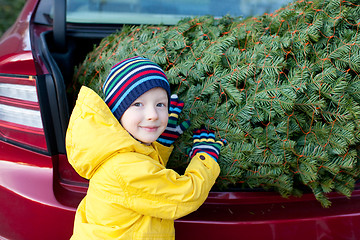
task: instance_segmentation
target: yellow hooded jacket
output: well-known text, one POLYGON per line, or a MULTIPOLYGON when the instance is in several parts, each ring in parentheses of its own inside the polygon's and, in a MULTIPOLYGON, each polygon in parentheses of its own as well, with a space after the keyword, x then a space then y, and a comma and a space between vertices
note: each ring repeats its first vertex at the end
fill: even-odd
POLYGON ((165 167, 173 147, 166 147, 155 142, 149 146, 143 144, 134 139, 121 125, 113 115, 103 100, 93 91, 86 87, 82 87, 70 119, 66 137, 66 148, 69 161, 77 172, 83 177, 90 180, 87 194, 78 207, 76 214, 72 239, 175 239, 174 220, 195 211, 204 202, 220 171, 218 164, 209 156, 205 153, 199 153, 192 158, 183 176, 165 167))

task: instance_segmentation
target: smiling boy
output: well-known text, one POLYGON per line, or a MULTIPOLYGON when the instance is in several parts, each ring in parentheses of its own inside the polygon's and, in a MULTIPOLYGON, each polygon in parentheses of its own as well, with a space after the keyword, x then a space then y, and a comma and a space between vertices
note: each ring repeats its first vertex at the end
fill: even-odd
POLYGON ((120 121, 121 125, 135 138, 144 143, 148 145, 157 140, 160 135, 164 132, 167 126, 168 120, 168 99, 167 92, 162 88, 158 87, 147 91, 137 99, 134 102, 124 113, 120 121))
POLYGON ((195 131, 193 147, 189 155, 191 160, 184 174, 180 175, 174 171, 165 167, 173 148, 172 144, 189 125, 186 121, 178 126, 177 119, 184 105, 174 95, 170 100, 170 86, 164 73, 158 65, 142 57, 136 57, 122 61, 113 67, 104 85, 105 102, 93 91, 86 87, 82 87, 69 122, 66 138, 66 145, 69 162, 82 177, 89 179, 89 186, 87 194, 77 208, 72 239, 175 239, 174 220, 195 211, 205 200, 220 171, 217 160, 223 141, 215 141, 215 134, 204 129, 195 131))

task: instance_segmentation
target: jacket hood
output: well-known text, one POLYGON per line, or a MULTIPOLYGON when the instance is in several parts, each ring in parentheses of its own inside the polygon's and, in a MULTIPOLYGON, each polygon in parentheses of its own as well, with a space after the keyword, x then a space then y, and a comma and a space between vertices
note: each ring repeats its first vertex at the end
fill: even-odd
POLYGON ((101 164, 103 163, 113 155, 117 153, 126 152, 139 152, 148 155, 154 153, 154 148, 142 144, 136 140, 125 130, 114 116, 104 101, 91 89, 83 86, 80 91, 70 119, 66 135, 66 147, 68 160, 79 175, 87 179, 91 178, 101 164))

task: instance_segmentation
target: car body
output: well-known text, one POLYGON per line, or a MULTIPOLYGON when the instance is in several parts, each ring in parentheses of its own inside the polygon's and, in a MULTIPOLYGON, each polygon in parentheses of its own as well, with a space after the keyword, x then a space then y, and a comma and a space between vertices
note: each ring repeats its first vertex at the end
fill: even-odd
MULTIPOLYGON (((65 0, 28 0, 15 23, 0 39, 0 239, 68 239, 71 235, 76 207, 86 193, 88 182, 77 174, 67 161, 65 147, 65 135, 72 105, 65 86, 71 81, 74 66, 82 61, 87 53, 104 37, 120 28, 125 24, 161 23, 173 24, 178 20, 178 16, 158 17, 164 12, 179 9, 189 15, 211 13, 200 5, 205 2, 210 6, 220 1, 207 0, 198 1, 122 0, 122 5, 135 9, 146 9, 154 12, 134 17, 134 14, 120 13, 106 17, 99 13, 97 17, 85 13, 77 17, 75 9, 84 3, 89 9, 107 1, 68 0, 67 24, 65 24, 65 0), (197 3, 199 12, 193 12, 197 3)), ((324 209, 311 192, 299 197, 282 198, 278 193, 270 191, 236 189, 226 192, 212 191, 204 204, 196 212, 175 221, 176 239, 294 239, 360 239, 360 190, 357 186, 350 199, 335 193, 328 194, 333 206, 324 209)), ((277 1, 232 1, 223 1, 213 9, 220 10, 219 14, 225 14, 227 10, 236 4, 247 13, 254 14, 251 9, 266 10, 269 4, 277 1)), ((120 1, 112 0, 108 3, 116 4, 120 1)), ((242 14, 240 11, 232 14, 242 14)))

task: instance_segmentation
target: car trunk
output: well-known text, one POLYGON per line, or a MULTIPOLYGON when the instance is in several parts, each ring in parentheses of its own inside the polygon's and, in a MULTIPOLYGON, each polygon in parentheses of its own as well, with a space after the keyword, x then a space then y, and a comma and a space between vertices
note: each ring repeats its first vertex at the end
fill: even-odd
MULTIPOLYGON (((306 227, 313 228, 311 218, 316 216, 324 219, 335 214, 349 213, 356 208, 360 209, 360 202, 356 200, 356 196, 350 200, 332 193, 333 206, 331 211, 322 207, 315 199, 311 193, 305 195, 301 198, 292 197, 288 199, 282 198, 278 193, 261 190, 230 189, 225 192, 212 191, 204 205, 197 212, 177 221, 176 225, 179 230, 184 232, 186 237, 194 236, 194 232, 188 234, 186 229, 198 226, 199 237, 206 235, 213 236, 225 223, 230 233, 216 233, 220 236, 234 237, 233 227, 243 229, 250 223, 254 223, 250 226, 256 229, 261 225, 276 224, 276 229, 267 228, 262 232, 254 232, 252 237, 265 237, 275 231, 282 231, 292 226, 288 219, 305 219, 294 230, 306 227)), ((92 50, 94 45, 100 42, 102 38, 112 32, 111 27, 106 31, 93 29, 86 31, 68 31, 66 36, 67 44, 67 50, 62 52, 56 51, 56 44, 54 40, 52 31, 46 31, 41 34, 41 46, 44 58, 54 78, 54 93, 57 97, 59 112, 59 121, 55 121, 58 127, 62 132, 54 137, 53 152, 56 156, 54 164, 54 170, 56 174, 55 185, 55 193, 59 202, 75 208, 86 192, 88 184, 86 180, 77 175, 68 162, 66 156, 64 142, 66 127, 76 96, 66 94, 66 89, 71 85, 74 67, 82 62, 85 58, 86 54, 92 50)), ((312 229, 312 234, 320 229, 312 229)))
MULTIPOLYGON (((225 192, 212 191, 204 205, 197 211, 181 219, 176 222, 177 239, 192 239, 196 238, 205 239, 216 239, 221 238, 235 239, 240 236, 245 239, 286 239, 290 237, 294 239, 307 238, 312 239, 316 236, 320 237, 325 232, 330 233, 335 230, 348 229, 347 233, 349 237, 360 235, 349 226, 339 225, 340 219, 334 216, 339 215, 344 216, 360 210, 359 194, 357 189, 352 198, 348 199, 335 193, 329 195, 333 204, 331 209, 324 209, 311 193, 307 194, 300 198, 291 197, 287 199, 281 197, 278 193, 260 190, 229 189, 225 192), (304 229, 309 229, 305 234, 304 229), (264 231, 259 231, 260 227, 264 231)), ((71 26, 60 34, 61 44, 55 39, 59 34, 57 29, 52 30, 43 26, 36 26, 34 34, 39 34, 40 42, 35 46, 40 52, 38 65, 43 67, 45 85, 39 87, 44 89, 51 100, 47 107, 50 111, 47 117, 52 126, 46 126, 47 140, 50 154, 54 156, 54 190, 57 200, 64 205, 75 208, 87 192, 88 181, 78 175, 67 161, 65 147, 65 135, 67 126, 76 95, 67 94, 67 90, 72 83, 75 66, 79 65, 93 48, 94 44, 98 44, 104 37, 117 30, 121 29, 121 26, 78 28, 71 26)), ((360 225, 360 218, 354 218, 352 224, 356 222, 360 225)))

